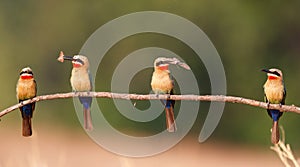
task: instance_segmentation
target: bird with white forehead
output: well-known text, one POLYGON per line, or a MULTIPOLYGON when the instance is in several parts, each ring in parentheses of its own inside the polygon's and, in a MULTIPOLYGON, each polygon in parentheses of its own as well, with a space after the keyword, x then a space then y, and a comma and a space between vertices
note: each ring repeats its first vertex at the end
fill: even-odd
MULTIPOLYGON (((285 105, 286 91, 284 84, 283 77, 281 70, 274 68, 270 68, 272 69, 263 69, 262 71, 267 73, 267 80, 263 86, 265 95, 265 101, 269 104, 276 104, 285 105)), ((271 137, 271 141, 274 145, 278 143, 280 138, 279 129, 278 125, 279 119, 282 115, 284 113, 278 110, 271 109, 267 109, 268 115, 272 118, 273 122, 271 137)))
MULTIPOLYGON (((17 84, 16 88, 17 96, 18 101, 20 102, 36 97, 37 89, 37 85, 33 75, 33 73, 30 67, 26 67, 21 70, 17 84)), ((31 136, 32 134, 32 119, 33 113, 35 109, 35 102, 23 106, 19 108, 21 112, 22 118, 22 135, 26 137, 31 136)))
MULTIPOLYGON (((174 88, 174 82, 171 76, 169 69, 169 65, 171 64, 178 65, 188 70, 190 70, 190 68, 187 64, 180 61, 176 58, 172 58, 158 57, 154 62, 154 71, 152 75, 151 86, 155 94, 165 94, 172 95, 174 94, 173 90, 174 88)), ((166 120, 166 126, 168 131, 171 132, 175 132, 177 128, 176 127, 174 112, 174 106, 175 102, 176 101, 172 100, 167 99, 169 100, 162 100, 162 102, 165 108, 166 120)))
MULTIPOLYGON (((72 62, 73 67, 70 80, 73 91, 78 92, 88 92, 92 90, 92 85, 91 76, 89 70, 89 62, 87 57, 82 55, 66 56, 61 51, 60 54, 57 60, 61 62, 64 62, 64 60, 68 60, 72 62)), ((87 130, 93 130, 93 127, 91 115, 91 108, 92 98, 90 97, 79 97, 80 102, 83 106, 84 120, 84 128, 87 130)))

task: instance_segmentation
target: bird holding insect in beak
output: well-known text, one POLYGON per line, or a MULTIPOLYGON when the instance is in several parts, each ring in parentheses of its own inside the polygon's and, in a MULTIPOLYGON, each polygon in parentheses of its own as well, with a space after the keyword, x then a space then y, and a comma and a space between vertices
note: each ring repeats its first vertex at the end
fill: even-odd
MULTIPOLYGON (((21 70, 16 89, 18 102, 19 101, 20 102, 36 97, 37 89, 37 85, 33 75, 31 68, 27 67, 21 70)), ((22 135, 26 137, 31 136, 32 134, 32 120, 33 113, 35 109, 35 103, 31 103, 23 106, 19 108, 21 112, 22 118, 22 135)))
MULTIPOLYGON (((264 85, 265 101, 269 104, 277 104, 284 105, 285 103, 286 94, 286 90, 284 85, 283 76, 282 72, 278 69, 272 68, 270 69, 263 69, 262 71, 267 73, 267 80, 264 85)), ((276 145, 279 141, 280 136, 279 131, 278 122, 280 117, 282 116, 283 112, 282 112, 278 110, 271 109, 267 109, 268 115, 272 118, 273 122, 271 138, 271 142, 276 145)))
MULTIPOLYGON (((154 62, 154 71, 152 76, 151 87, 155 94, 165 94, 172 95, 174 94, 173 90, 174 86, 174 82, 171 77, 170 72, 168 68, 170 64, 178 65, 186 69, 190 70, 190 67, 186 64, 181 62, 177 59, 176 58, 172 58, 158 57, 154 62)), ((176 101, 172 100, 167 99, 169 100, 161 100, 164 106, 165 106, 166 122, 167 130, 170 132, 175 132, 176 130, 176 126, 174 112, 174 106, 175 102, 176 101)))
MULTIPOLYGON (((72 62, 73 67, 71 76, 70 80, 73 91, 78 92, 83 92, 87 91, 88 92, 92 90, 92 87, 91 76, 89 72, 89 63, 88 58, 82 55, 69 56, 65 56, 61 51, 59 56, 58 61, 64 62, 62 61, 67 60, 68 60, 72 62)), ((84 120, 84 126, 86 130, 93 130, 93 126, 91 116, 91 108, 92 98, 90 97, 79 97, 80 102, 83 106, 84 120)))

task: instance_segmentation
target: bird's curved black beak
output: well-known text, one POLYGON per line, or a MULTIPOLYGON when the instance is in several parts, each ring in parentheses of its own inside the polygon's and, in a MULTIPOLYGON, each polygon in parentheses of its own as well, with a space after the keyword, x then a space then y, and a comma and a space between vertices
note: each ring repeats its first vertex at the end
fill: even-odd
POLYGON ((273 73, 267 69, 263 69, 260 71, 268 73, 273 73))
POLYGON ((83 66, 84 64, 84 62, 80 59, 74 59, 74 57, 70 56, 63 56, 64 61, 65 60, 74 61, 81 63, 83 66))
POLYGON ((191 69, 186 63, 182 62, 175 58, 168 58, 170 59, 166 59, 164 62, 164 63, 169 64, 177 65, 181 66, 181 67, 186 69, 189 70, 191 69))
POLYGON ((63 59, 66 60, 73 61, 74 60, 72 56, 63 56, 63 59))

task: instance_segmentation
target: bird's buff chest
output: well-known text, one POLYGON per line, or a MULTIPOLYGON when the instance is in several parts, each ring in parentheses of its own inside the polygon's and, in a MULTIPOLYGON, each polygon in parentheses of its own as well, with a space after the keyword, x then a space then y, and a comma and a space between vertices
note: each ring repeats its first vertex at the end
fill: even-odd
POLYGON ((18 100, 23 100, 32 98, 36 96, 36 84, 34 80, 33 79, 29 79, 23 80, 25 79, 19 79, 17 86, 17 96, 18 100))
POLYGON ((151 84, 151 88, 152 86, 153 91, 157 92, 168 93, 173 89, 173 82, 170 78, 170 75, 168 71, 155 71, 153 74, 151 84))
POLYGON ((73 69, 72 71, 72 75, 70 79, 71 85, 73 90, 76 91, 89 91, 91 90, 91 86, 88 72, 83 69, 81 70, 77 69, 73 69))
POLYGON ((266 97, 270 103, 275 103, 277 104, 281 102, 283 98, 284 94, 284 87, 282 83, 282 81, 267 81, 265 85, 264 84, 264 89, 266 97))

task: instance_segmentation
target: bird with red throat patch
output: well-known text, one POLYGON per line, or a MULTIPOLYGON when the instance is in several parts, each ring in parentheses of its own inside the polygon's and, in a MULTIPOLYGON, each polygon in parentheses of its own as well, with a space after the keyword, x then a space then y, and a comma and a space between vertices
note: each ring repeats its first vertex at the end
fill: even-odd
MULTIPOLYGON (((16 90, 17 94, 17 98, 19 102, 20 102, 36 97, 37 89, 37 85, 33 75, 33 73, 30 67, 26 67, 21 70, 17 84, 16 90)), ((22 118, 22 135, 26 137, 31 136, 32 134, 32 119, 33 113, 35 109, 35 102, 33 103, 27 104, 19 108, 21 112, 22 118)))
MULTIPOLYGON (((265 101, 269 104, 276 104, 285 105, 286 91, 283 79, 283 74, 280 69, 272 68, 270 69, 263 69, 262 71, 267 73, 267 80, 263 86, 265 95, 265 101)), ((278 123, 279 119, 282 115, 284 113, 278 110, 271 109, 267 109, 268 115, 272 118, 273 122, 271 136, 271 141, 273 144, 277 144, 279 142, 280 136, 278 123)))
MULTIPOLYGON (((89 62, 87 57, 82 55, 67 56, 66 57, 62 51, 61 50, 59 57, 56 59, 61 62, 64 62, 64 60, 67 60, 72 62, 73 67, 70 80, 73 91, 78 92, 88 92, 92 90, 92 86, 91 77, 89 70, 89 62)), ((91 115, 91 110, 92 98, 90 97, 79 97, 80 102, 83 106, 84 120, 84 128, 89 131, 93 130, 93 127, 91 115)))
MULTIPOLYGON (((188 70, 190 70, 190 68, 187 64, 180 61, 176 58, 172 58, 160 57, 154 61, 154 71, 152 75, 151 86, 154 93, 158 95, 160 94, 164 94, 173 95, 174 93, 173 88, 174 90, 174 82, 170 73, 169 69, 169 65, 171 64, 178 65, 188 70)), ((166 127, 168 132, 175 132, 177 128, 176 126, 174 112, 174 107, 175 101, 173 100, 167 99, 169 100, 161 100, 165 108, 166 122, 166 127)))

